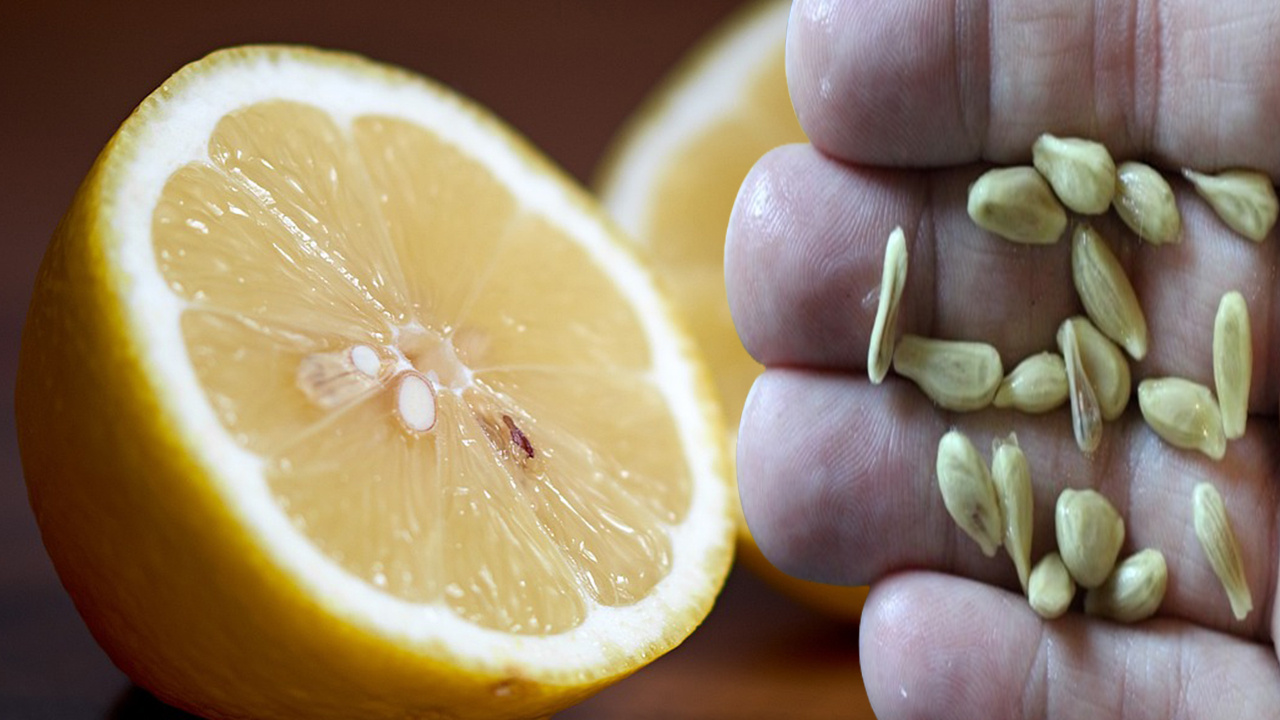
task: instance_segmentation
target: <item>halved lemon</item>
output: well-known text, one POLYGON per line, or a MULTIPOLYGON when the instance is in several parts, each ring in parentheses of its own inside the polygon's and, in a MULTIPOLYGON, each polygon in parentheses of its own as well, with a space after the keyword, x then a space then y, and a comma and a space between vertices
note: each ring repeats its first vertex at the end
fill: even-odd
POLYGON ((703 368, 654 283, 585 193, 488 114, 423 78, 349 55, 284 46, 223 50, 184 68, 141 104, 99 157, 59 228, 42 264, 23 337, 16 398, 21 450, 32 506, 60 577, 98 641, 129 676, 169 703, 213 717, 296 718, 543 717, 626 675, 682 641, 709 611, 731 561, 733 523, 720 420, 703 368))
MULTIPOLYGON (((733 446, 746 395, 762 368, 744 349, 734 328, 726 296, 723 263, 725 233, 736 194, 753 164, 766 152, 780 145, 807 141, 791 106, 785 75, 785 41, 790 2, 769 0, 752 4, 732 16, 693 49, 648 98, 608 149, 595 186, 608 211, 638 242, 683 312, 711 369, 733 446)), ((740 523, 739 557, 766 580, 789 595, 832 616, 852 620, 859 618, 868 588, 849 588, 802 581, 773 567, 752 540, 744 521, 740 523)))

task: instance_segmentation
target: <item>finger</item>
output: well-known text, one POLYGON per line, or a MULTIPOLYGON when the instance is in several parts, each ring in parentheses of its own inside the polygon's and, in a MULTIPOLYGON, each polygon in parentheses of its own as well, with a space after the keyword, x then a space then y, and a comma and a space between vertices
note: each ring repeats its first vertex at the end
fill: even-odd
POLYGON ((1080 3, 1075 0, 989 0, 985 2, 914 0, 903 2, 796 0, 790 19, 787 43, 787 74, 793 102, 808 138, 826 152, 854 163, 897 166, 940 166, 985 159, 1000 162, 1026 159, 1035 138, 1042 132, 1090 137, 1106 143, 1117 157, 1151 156, 1163 163, 1212 169, 1244 165, 1280 175, 1280 147, 1269 141, 1280 118, 1280 85, 1273 72, 1280 55, 1280 6, 1269 0, 1211 3, 1192 0, 1080 3))
POLYGON ((859 646, 864 679, 875 715, 882 720, 905 718, 955 719, 1038 717, 1053 720, 1065 718, 1198 719, 1272 717, 1280 705, 1280 667, 1273 649, 1176 621, 1153 621, 1134 626, 1122 626, 1071 615, 1046 623, 1036 616, 1020 597, 972 581, 928 573, 910 573, 891 578, 874 588, 863 611, 859 646))
POLYGON ((759 547, 778 568, 798 576, 827 583, 863 585, 905 568, 933 569, 1008 588, 1019 587, 1013 564, 1003 550, 989 559, 949 516, 937 487, 935 464, 938 441, 955 423, 989 462, 991 441, 1015 431, 1030 467, 1034 492, 1033 562, 1056 547, 1053 518, 1056 499, 1064 488, 1094 488, 1110 500, 1127 524, 1123 556, 1147 547, 1161 550, 1169 568, 1167 592, 1159 613, 1248 637, 1269 638, 1280 554, 1276 546, 1280 523, 1280 486, 1273 475, 1280 462, 1275 420, 1257 420, 1219 463, 1166 445, 1131 411, 1119 422, 1106 424, 1101 447, 1089 458, 1075 447, 1066 413, 1033 416, 995 410, 969 415, 939 413, 915 388, 894 377, 877 387, 845 375, 786 369, 767 369, 754 385, 745 406, 739 433, 737 471, 743 510, 759 547), (1191 489, 1200 481, 1211 481, 1220 491, 1239 540, 1255 611, 1238 623, 1194 533, 1191 489))
POLYGON ((852 369, 865 367, 868 340, 876 311, 885 243, 893 227, 902 225, 908 240, 910 266, 898 322, 902 331, 989 340, 1018 355, 1052 344, 1057 325, 1077 308, 1069 280, 1069 259, 1064 245, 1034 249, 1001 241, 974 226, 964 210, 963 196, 976 174, 972 169, 925 173, 852 167, 827 159, 808 145, 782 147, 762 157, 744 181, 731 216, 726 239, 726 281, 731 311, 745 348, 762 363, 852 369), (1044 282, 1052 277, 1068 278, 1065 282, 1044 282))
MULTIPOLYGON (((746 349, 763 364, 863 370, 876 309, 886 239, 895 225, 902 225, 909 241, 909 270, 898 321, 900 331, 945 338, 979 340, 996 345, 1008 369, 1029 354, 1056 348, 1055 333, 1063 320, 1082 311, 1071 277, 1069 236, 1052 246, 1034 247, 1008 242, 976 226, 966 213, 967 188, 982 170, 973 165, 938 172, 892 171, 848 166, 825 157, 807 145, 776 149, 760 160, 743 183, 730 219, 725 250, 727 294, 736 327, 746 349)), ((1254 353, 1251 406, 1254 412, 1275 415, 1280 386, 1280 344, 1280 242, 1253 243, 1231 235, 1203 200, 1176 177, 1173 181, 1183 219, 1182 242, 1158 247, 1140 241, 1112 215, 1089 219, 1125 265, 1146 315, 1150 333, 1150 354, 1134 368, 1136 378, 1173 374, 1212 384, 1212 332, 1217 306, 1224 292, 1237 289, 1245 296, 1252 320, 1254 353)))

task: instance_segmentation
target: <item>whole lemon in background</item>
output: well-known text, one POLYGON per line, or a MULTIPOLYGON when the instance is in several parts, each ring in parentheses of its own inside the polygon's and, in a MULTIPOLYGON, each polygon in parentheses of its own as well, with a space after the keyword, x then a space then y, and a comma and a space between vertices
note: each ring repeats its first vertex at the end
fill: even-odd
POLYGON ((651 277, 585 193, 489 114, 429 81, 355 56, 289 47, 249 47, 218 52, 181 70, 141 104, 102 152, 54 236, 37 279, 22 342, 16 396, 20 448, 31 502, 53 565, 95 637, 122 671, 166 702, 213 718, 517 718, 546 716, 633 672, 682 641, 707 614, 732 562, 735 505, 721 441, 725 431, 704 368, 651 277))
MULTIPOLYGON (((732 448, 746 395, 762 368, 743 348, 730 317, 723 274, 723 251, 727 224, 738 189, 754 162, 769 150, 783 144, 807 141, 793 111, 786 84, 784 54, 789 2, 772 0, 747 6, 702 40, 654 91, 609 148, 595 184, 602 201, 621 226, 633 236, 675 298, 711 368, 730 434, 726 444, 732 448)), ((739 556, 747 566, 785 593, 832 616, 857 621, 868 590, 810 582, 787 575, 770 564, 753 541, 744 521, 739 520, 739 556)))

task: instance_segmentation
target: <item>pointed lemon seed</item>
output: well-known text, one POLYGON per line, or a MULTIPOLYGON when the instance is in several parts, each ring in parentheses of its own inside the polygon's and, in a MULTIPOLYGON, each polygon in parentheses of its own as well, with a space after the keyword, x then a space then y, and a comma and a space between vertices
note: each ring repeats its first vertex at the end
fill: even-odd
MULTIPOLYGON (((1064 326, 1071 325, 1075 335, 1083 368, 1095 393, 1101 416, 1104 421, 1114 420, 1122 414, 1127 406, 1132 392, 1130 367, 1123 351, 1097 329, 1087 317, 1076 316, 1064 322, 1064 326)), ((1060 327, 1058 340, 1061 346, 1063 329, 1060 327)))
POLYGON ((1058 343, 1063 354, 1069 391, 1068 395, 1072 418, 1073 432, 1079 448, 1086 454, 1092 454, 1101 442, 1102 418, 1096 394, 1090 379, 1084 367, 1075 326, 1068 320, 1061 327, 1058 334, 1058 343))
POLYGON ((992 169, 983 174, 970 188, 967 207, 971 219, 979 226, 1008 240, 1028 244, 1051 244, 1057 242, 1065 230, 1067 221, 1066 213, 1046 181, 1035 168, 1024 166, 992 169))
POLYGON ((1068 386, 1065 364, 1061 356, 1051 352, 1042 352, 1024 359, 1001 382, 991 404, 998 408, 1013 408, 1022 412, 1035 414, 1047 412, 1060 407, 1068 398, 1068 386))
POLYGON ((1125 526, 1117 511, 1105 497, 1095 491, 1066 489, 1060 495, 1055 508, 1055 529, 1059 552, 1065 565, 1078 585, 1085 588, 1093 588, 1102 584, 1111 573, 1125 538, 1125 526))
POLYGON ((1148 325, 1134 289, 1118 260, 1102 237, 1089 225, 1079 224, 1073 234, 1072 253, 1072 271, 1073 281, 1088 316, 1102 333, 1123 347, 1137 361, 1146 356, 1148 344, 1148 325))
POLYGON ((295 383, 309 401, 322 409, 333 409, 352 403, 378 387, 377 373, 380 366, 376 351, 366 346, 358 345, 350 349, 316 353, 303 357, 299 363, 295 375, 295 383), (374 372, 368 372, 369 365, 368 358, 361 350, 361 347, 373 355, 374 372))
POLYGON ((1102 585, 1087 591, 1084 603, 1085 613, 1124 623, 1134 623, 1148 618, 1155 614, 1164 598, 1167 586, 1167 564, 1162 553, 1155 549, 1144 549, 1120 562, 1102 585))
POLYGON ((962 530, 979 545, 986 557, 993 557, 1001 543, 1003 525, 995 487, 986 463, 969 440, 962 433, 953 430, 944 435, 939 443, 936 462, 936 469, 939 486, 948 513, 962 530))
POLYGON ((1252 597, 1246 578, 1238 542, 1226 513, 1224 504, 1219 493, 1211 484, 1202 482, 1196 485, 1193 492, 1193 512, 1195 532, 1213 570, 1221 582, 1227 595, 1236 620, 1244 620, 1253 608, 1252 597))
POLYGON ((1053 619, 1059 617, 1067 611, 1075 594, 1076 587, 1059 553, 1051 552, 1043 557, 1035 566, 1030 574, 1027 593, 1030 606, 1037 614, 1046 619, 1053 619))
POLYGON ((886 247, 878 305, 868 350, 868 373, 872 384, 881 384, 892 363, 896 333, 897 314, 907 276, 908 260, 904 231, 898 226, 890 235, 886 247))
POLYGON ((975 411, 989 406, 1003 377, 1003 369, 998 352, 992 346, 982 343, 930 339, 908 334, 900 337, 893 355, 893 369, 900 375, 914 381, 931 400, 941 407, 956 411, 975 411))
POLYGON ((374 349, 366 345, 355 345, 350 350, 350 359, 354 368, 368 377, 375 378, 379 375, 381 368, 381 360, 374 349))
POLYGON ((1255 242, 1261 242, 1266 239, 1277 221, 1280 205, 1270 177, 1263 173, 1251 171, 1233 170, 1214 175, 1203 174, 1184 168, 1183 174, 1194 186, 1198 194, 1207 201, 1221 220, 1240 235, 1255 242))
POLYGON ((1081 214, 1094 215, 1106 212, 1114 196, 1116 184, 1116 166, 1106 147, 1098 142, 1076 138, 1060 138, 1044 133, 1033 144, 1033 165, 1049 183, 1057 197, 1068 209, 1081 214))
POLYGON ((1143 380, 1138 387, 1139 404, 1143 416, 1149 426, 1164 440, 1175 447, 1197 450, 1218 461, 1224 456, 1226 444, 1219 407, 1211 391, 1205 386, 1183 378, 1167 377, 1143 380))
POLYGON ((1122 164, 1117 168, 1117 185, 1113 205, 1121 220, 1140 238, 1153 244, 1177 243, 1180 239, 1181 220, 1172 189, 1169 184, 1157 170, 1143 163, 1130 161, 1122 164))
POLYGON ((1003 544, 1014 563, 1023 591, 1027 592, 1034 517, 1033 497, 1029 466, 1024 453, 1018 445, 1016 435, 1010 434, 1008 438, 995 441, 993 445, 992 476, 1003 521, 1003 544))
POLYGON ((401 379, 396 395, 396 410, 401 423, 409 430, 415 433, 427 432, 434 427, 436 420, 436 401, 435 392, 428 380, 418 373, 406 373, 401 379))
POLYGON ((1232 291, 1222 296, 1215 320, 1213 340, 1213 355, 1214 377, 1224 436, 1228 439, 1237 439, 1244 435, 1247 422, 1252 370, 1252 345, 1250 321, 1246 302, 1240 292, 1232 291))

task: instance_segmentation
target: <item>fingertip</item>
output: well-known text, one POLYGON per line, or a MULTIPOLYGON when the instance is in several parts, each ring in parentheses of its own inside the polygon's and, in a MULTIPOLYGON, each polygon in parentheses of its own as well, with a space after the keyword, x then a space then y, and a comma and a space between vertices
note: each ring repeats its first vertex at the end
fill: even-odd
POLYGON ((785 67, 789 93, 798 119, 812 143, 817 137, 822 140, 821 146, 829 146, 828 138, 836 128, 831 125, 829 114, 825 109, 834 91, 833 80, 829 71, 834 65, 833 58, 834 46, 832 29, 837 15, 851 8, 852 3, 834 3, 829 0, 796 0, 792 6, 787 29, 785 67))
POLYGON ((788 25, 785 58, 788 88, 797 117, 811 143, 822 150, 839 157, 845 156, 844 150, 849 142, 849 129, 844 124, 840 105, 835 101, 838 90, 844 94, 846 78, 841 56, 857 53, 855 48, 841 48, 838 29, 850 23, 846 17, 855 11, 855 3, 836 3, 829 0, 795 0, 788 25))
POLYGON ((807 451, 796 446, 794 434, 787 430, 788 420, 784 414, 788 394, 785 382, 779 382, 778 371, 767 371, 755 380, 744 405, 737 447, 737 479, 744 516, 754 539, 761 551, 774 566, 791 575, 805 576, 809 569, 803 559, 803 548, 813 542, 808 538, 811 523, 798 497, 804 493, 806 484, 795 476, 798 464, 796 455, 807 451))
POLYGON ((829 155, 858 164, 907 167, 944 165, 971 160, 980 155, 982 118, 969 116, 983 104, 971 101, 985 90, 985 77, 957 52, 958 38, 970 39, 969 23, 951 3, 917 0, 888 3, 865 0, 839 3, 828 0, 797 0, 791 10, 786 49, 786 71, 793 105, 801 125, 813 145, 829 155))
POLYGON ((1030 610, 1023 596, 965 578, 928 572, 908 572, 886 577, 872 588, 861 615, 860 662, 870 704, 879 720, 912 718, 1037 717, 1272 717, 1280 702, 1280 670, 1271 646, 1209 630, 1183 621, 1159 619, 1133 625, 1110 623, 1072 613, 1054 621, 1043 621, 1030 610))
POLYGON ((1022 689, 1015 684, 1004 687, 1000 684, 1017 677, 1017 667, 1027 665, 1024 648, 1034 648, 1036 620, 1027 617, 1025 602, 1007 592, 973 581, 934 573, 912 572, 889 576, 872 588, 861 618, 860 655, 864 680, 873 709, 879 718, 1018 717, 1016 701, 1022 689), (1000 627, 984 627, 979 623, 1002 617, 1000 627))
POLYGON ((770 266, 778 251, 771 239, 786 235, 792 194, 785 175, 778 172, 778 156, 789 152, 787 145, 767 153, 756 162, 743 180, 731 211, 726 233, 724 255, 726 289, 732 320, 745 349, 759 361, 755 348, 759 345, 760 324, 753 321, 753 307, 768 306, 760 301, 771 292, 766 276, 761 274, 761 268, 770 266))
MULTIPOLYGON (((846 242, 850 224, 863 216, 849 208, 851 201, 875 208, 886 204, 879 196, 869 196, 846 169, 818 155, 809 145, 786 145, 770 151, 755 164, 741 186, 730 216, 725 249, 725 281, 731 315, 744 348, 759 362, 766 365, 795 362, 794 355, 817 325, 848 324, 841 290, 861 275, 850 267, 859 259, 846 242)), ((855 337, 828 333, 827 349, 834 358, 820 364, 836 364, 835 357, 865 358, 865 336, 858 351, 855 337)))
MULTIPOLYGON (((876 310, 874 300, 881 277, 885 243, 894 227, 901 225, 910 238, 920 229, 910 221, 921 216, 930 189, 921 173, 888 171, 848 166, 823 155, 809 145, 790 145, 774 149, 759 160, 745 178, 731 212, 725 247, 725 276, 729 307, 737 333, 749 354, 765 366, 785 365, 850 370, 865 368, 867 346, 876 310)), ((920 288, 932 283, 928 257, 916 257, 913 278, 920 288)))
POLYGON ((866 508, 855 487, 860 478, 844 474, 841 470, 861 465, 850 457, 866 451, 863 447, 841 441, 844 432, 835 419, 846 416, 854 379, 835 376, 818 376, 794 370, 769 369, 756 380, 743 415, 738 445, 738 480, 744 516, 761 551, 778 569, 800 578, 835 584, 855 583, 857 558, 847 554, 858 545, 850 538, 866 508))

